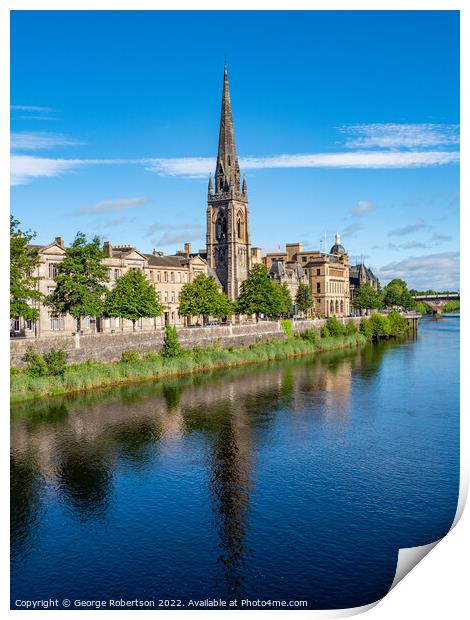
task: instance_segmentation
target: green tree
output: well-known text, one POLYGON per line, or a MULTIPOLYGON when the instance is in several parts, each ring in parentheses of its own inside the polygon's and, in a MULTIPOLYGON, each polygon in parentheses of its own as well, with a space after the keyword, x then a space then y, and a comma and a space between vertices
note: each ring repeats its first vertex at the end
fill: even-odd
POLYGON ((165 330, 165 337, 164 344, 162 349, 161 354, 164 358, 172 358, 179 357, 182 353, 181 347, 176 330, 176 326, 166 325, 165 330))
POLYGON ((382 297, 379 291, 377 291, 373 288, 369 282, 365 282, 355 293, 353 301, 353 304, 356 309, 363 310, 377 309, 382 307, 382 297))
POLYGON ((163 311, 163 307, 158 300, 154 289, 141 270, 131 269, 119 278, 112 290, 107 291, 104 306, 104 315, 111 317, 116 317, 131 320, 135 331, 136 321, 141 318, 155 317, 161 315, 163 311))
POLYGON ((389 282, 383 289, 383 295, 384 305, 387 307, 401 307, 407 309, 415 308, 415 303, 405 281, 397 278, 389 282))
POLYGON ((274 284, 275 300, 277 296, 277 301, 275 301, 275 305, 278 309, 278 313, 275 314, 278 316, 292 314, 293 310, 293 303, 292 299, 287 283, 281 283, 283 284, 275 283, 274 284))
POLYGON ((308 312, 311 308, 313 304, 313 301, 309 286, 304 283, 300 283, 298 287, 295 300, 297 305, 298 310, 301 312, 308 312))
POLYGON ((205 324, 210 316, 222 317, 229 315, 233 312, 233 307, 229 299, 225 294, 220 292, 214 277, 201 273, 190 283, 185 284, 182 288, 180 296, 180 305, 179 312, 181 316, 202 316, 205 324))
POLYGON ((66 249, 64 259, 57 265, 56 288, 46 299, 46 303, 59 313, 64 314, 69 314, 77 320, 77 331, 81 330, 81 318, 87 316, 101 317, 103 313, 103 301, 106 290, 105 283, 108 279, 108 271, 102 262, 103 254, 97 235, 89 242, 84 233, 78 232, 71 246, 66 249))
POLYGON ((270 316, 280 316, 282 313, 282 298, 280 293, 275 289, 275 285, 269 277, 267 270, 262 264, 255 264, 251 269, 248 278, 242 282, 240 289, 240 293, 236 304, 236 308, 239 313, 248 315, 255 314, 258 321, 260 313, 270 316))
POLYGON ((19 221, 10 216, 10 318, 21 317, 27 320, 37 320, 39 316, 39 312, 37 308, 32 307, 30 303, 36 301, 40 301, 43 297, 37 288, 38 278, 33 275, 39 263, 39 257, 37 251, 30 247, 30 241, 35 238, 35 233, 21 230, 19 221))

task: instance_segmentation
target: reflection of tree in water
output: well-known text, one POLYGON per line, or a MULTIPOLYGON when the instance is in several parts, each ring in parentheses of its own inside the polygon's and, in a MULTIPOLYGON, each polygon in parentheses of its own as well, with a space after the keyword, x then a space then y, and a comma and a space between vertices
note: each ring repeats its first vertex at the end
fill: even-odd
POLYGON ((27 420, 28 428, 32 431, 44 425, 60 425, 67 419, 68 411, 66 401, 62 399, 36 403, 32 407, 30 402, 25 403, 21 403, 12 408, 12 421, 17 421, 23 417, 27 420))
POLYGON ((112 442, 118 449, 120 457, 136 465, 146 465, 152 457, 155 444, 159 439, 161 435, 161 430, 159 426, 152 421, 140 420, 135 420, 131 423, 122 423, 112 428, 111 433, 112 442))
POLYGON ((165 383, 162 387, 162 393, 169 411, 173 411, 179 406, 182 393, 184 391, 185 387, 181 382, 177 381, 178 382, 165 383))
POLYGON ((394 338, 389 340, 382 340, 373 344, 369 344, 361 349, 357 357, 356 356, 355 370, 364 378, 375 376, 380 372, 380 363, 384 355, 389 348, 396 346, 405 339, 401 338, 394 338))
POLYGON ((31 453, 24 457, 12 455, 10 461, 10 516, 11 550, 12 557, 21 554, 34 530, 40 506, 40 493, 41 479, 37 464, 33 459, 31 453))
POLYGON ((102 447, 94 442, 79 441, 74 439, 62 447, 57 472, 59 487, 64 497, 74 510, 83 518, 92 518, 104 515, 110 500, 112 478, 111 467, 102 447))

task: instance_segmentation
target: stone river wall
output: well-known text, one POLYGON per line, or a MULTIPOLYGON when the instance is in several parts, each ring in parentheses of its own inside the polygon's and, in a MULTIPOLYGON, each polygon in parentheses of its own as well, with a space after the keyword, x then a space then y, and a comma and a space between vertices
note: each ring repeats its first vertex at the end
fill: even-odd
MULTIPOLYGON (((12 366, 24 366, 22 358, 28 349, 42 354, 53 349, 67 350, 69 363, 79 363, 91 360, 106 362, 118 361, 123 351, 136 350, 143 354, 150 352, 159 352, 163 346, 164 330, 159 328, 155 331, 141 331, 122 333, 101 333, 81 336, 78 341, 75 336, 51 336, 35 339, 10 339, 10 361, 12 366)), ((252 344, 258 342, 276 339, 282 339, 286 337, 280 323, 276 321, 262 321, 238 324, 203 327, 187 327, 177 328, 178 337, 183 348, 208 347, 217 344, 223 347, 252 344)), ((320 329, 326 323, 323 318, 313 320, 293 320, 293 333, 299 333, 308 329, 320 329)), ((355 317, 354 321, 358 323, 360 319, 355 317)))

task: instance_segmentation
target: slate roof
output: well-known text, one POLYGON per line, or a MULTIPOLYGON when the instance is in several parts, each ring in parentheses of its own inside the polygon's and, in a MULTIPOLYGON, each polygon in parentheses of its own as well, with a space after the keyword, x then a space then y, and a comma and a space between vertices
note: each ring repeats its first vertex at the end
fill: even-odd
POLYGON ((144 255, 148 260, 149 266, 161 267, 174 268, 180 268, 184 265, 183 260, 185 259, 187 264, 187 257, 169 256, 163 256, 151 254, 146 254, 144 255))

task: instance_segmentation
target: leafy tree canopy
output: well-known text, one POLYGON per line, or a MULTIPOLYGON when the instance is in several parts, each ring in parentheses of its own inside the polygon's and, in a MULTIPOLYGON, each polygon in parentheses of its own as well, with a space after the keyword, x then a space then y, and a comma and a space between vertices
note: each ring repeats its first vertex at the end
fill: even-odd
POLYGON ((365 282, 355 293, 353 303, 354 307, 360 310, 375 309, 382 307, 382 297, 381 293, 377 291, 373 288, 369 282, 365 282))
POLYGON ((34 238, 36 234, 30 231, 22 231, 20 228, 20 222, 10 215, 10 318, 21 317, 27 320, 37 320, 39 316, 39 310, 30 306, 30 301, 41 301, 42 295, 37 289, 38 278, 33 275, 39 263, 39 257, 37 251, 29 246, 30 242, 34 238))
POLYGON ((275 287, 280 287, 271 280, 265 267, 260 264, 255 264, 250 271, 248 278, 242 282, 239 297, 236 304, 237 311, 242 314, 254 314, 258 317, 261 313, 270 316, 278 316, 283 313, 282 294, 275 287))
POLYGON ((207 276, 201 272, 191 283, 185 284, 182 288, 180 296, 180 306, 179 313, 183 316, 203 316, 205 322, 209 316, 221 317, 229 315, 233 313, 233 306, 226 294, 221 293, 213 276, 207 276))
POLYGON ((309 286, 304 283, 300 283, 298 287, 295 300, 299 311, 302 312, 306 312, 313 306, 313 301, 309 286))
POLYGON ((64 259, 57 265, 56 288, 47 298, 47 303, 57 312, 64 314, 68 313, 77 319, 77 328, 80 329, 80 318, 86 316, 102 316, 104 307, 103 303, 105 294, 107 290, 104 283, 108 281, 108 270, 102 262, 103 254, 100 244, 100 238, 96 236, 89 242, 84 233, 78 232, 71 246, 66 249, 64 259))
POLYGON ((276 302, 277 312, 273 312, 274 315, 279 316, 293 313, 293 303, 292 299, 287 283, 281 283, 283 284, 274 283, 274 287, 275 293, 278 297, 278 300, 276 302))
POLYGON ((383 290, 383 295, 384 305, 387 307, 401 307, 407 309, 415 308, 415 303, 405 281, 397 278, 388 283, 383 290))
POLYGON ((118 279, 113 289, 107 292, 104 305, 104 315, 112 317, 118 317, 131 320, 135 330, 135 324, 138 319, 146 317, 153 317, 160 316, 164 309, 158 300, 154 289, 148 281, 142 271, 137 269, 131 269, 118 279))

